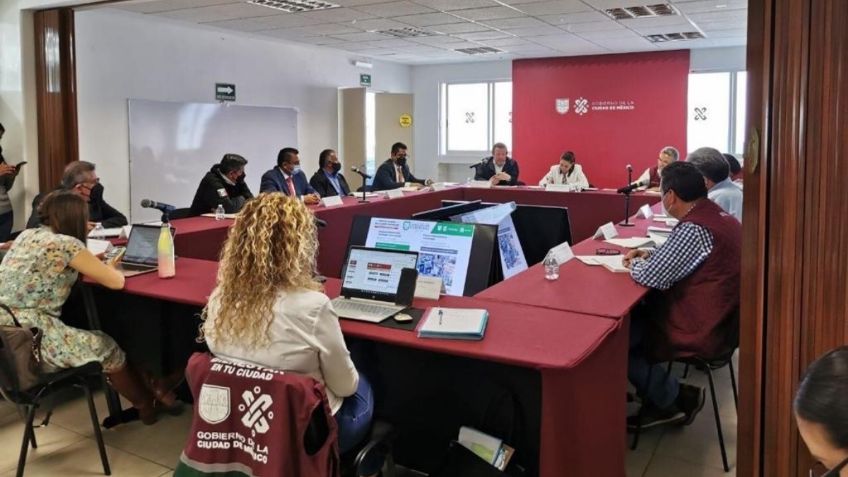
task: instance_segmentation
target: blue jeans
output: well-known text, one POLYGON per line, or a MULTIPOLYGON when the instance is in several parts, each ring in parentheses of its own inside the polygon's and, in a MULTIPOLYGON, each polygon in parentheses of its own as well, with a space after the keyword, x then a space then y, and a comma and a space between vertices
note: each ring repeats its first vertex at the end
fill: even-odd
POLYGON ((679 392, 679 381, 671 374, 666 380, 666 368, 659 364, 650 364, 644 346, 645 322, 637 316, 631 322, 628 368, 628 378, 642 398, 644 403, 650 403, 660 409, 664 409, 674 404, 679 392), (650 383, 647 381, 650 370, 650 383))
POLYGON ((12 229, 14 221, 14 215, 12 210, 6 213, 0 214, 0 242, 4 242, 8 241, 11 234, 12 229))
POLYGON ((341 407, 334 417, 337 423, 340 453, 344 453, 352 449, 364 439, 370 430, 374 407, 374 401, 371 386, 364 374, 360 373, 358 387, 354 394, 345 398, 341 407))

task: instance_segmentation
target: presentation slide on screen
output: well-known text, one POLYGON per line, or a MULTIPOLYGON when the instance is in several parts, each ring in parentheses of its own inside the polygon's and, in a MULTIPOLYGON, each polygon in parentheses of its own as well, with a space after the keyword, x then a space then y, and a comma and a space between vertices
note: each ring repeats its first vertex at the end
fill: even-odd
POLYGON ((446 295, 462 296, 468 271, 475 225, 446 222, 419 221, 399 219, 372 218, 365 245, 367 247, 387 249, 419 251, 418 272, 423 275, 442 278, 446 295))
POLYGON ((464 223, 470 223, 494 225, 498 225, 498 241, 501 263, 505 280, 522 271, 526 270, 528 266, 511 217, 512 212, 517 208, 515 202, 510 202, 490 207, 453 217, 464 223))
POLYGON ((343 284, 344 288, 348 288, 384 294, 396 294, 403 268, 416 268, 416 256, 409 254, 388 253, 370 250, 352 249, 350 257, 348 261, 343 284))

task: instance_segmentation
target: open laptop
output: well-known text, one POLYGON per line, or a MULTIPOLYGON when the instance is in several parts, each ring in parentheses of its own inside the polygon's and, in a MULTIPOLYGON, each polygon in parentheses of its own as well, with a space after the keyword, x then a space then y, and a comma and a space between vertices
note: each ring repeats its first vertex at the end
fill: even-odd
POLYGON ((124 276, 129 277, 158 270, 158 241, 161 230, 161 226, 156 225, 134 224, 129 235, 125 253, 121 260, 119 269, 124 276))
POLYGON ((377 323, 396 314, 411 305, 417 275, 416 266, 418 258, 417 252, 378 249, 354 246, 349 249, 343 273, 341 296, 331 301, 339 317, 377 323))

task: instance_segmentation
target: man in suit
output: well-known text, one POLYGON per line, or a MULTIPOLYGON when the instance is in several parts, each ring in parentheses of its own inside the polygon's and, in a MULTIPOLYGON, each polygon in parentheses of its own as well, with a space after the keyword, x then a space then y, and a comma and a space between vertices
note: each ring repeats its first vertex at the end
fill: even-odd
POLYGON ((319 170, 314 173, 309 182, 313 189, 322 197, 337 196, 335 195, 346 196, 351 192, 345 178, 341 172, 341 164, 338 159, 336 151, 329 149, 324 149, 319 156, 319 170))
MULTIPOLYGON (((89 203, 89 230, 93 229, 97 222, 105 228, 121 227, 128 224, 126 217, 120 212, 105 202, 103 197, 104 189, 95 171, 95 164, 84 161, 73 161, 65 167, 61 183, 57 189, 69 190, 82 197, 89 203)), ((37 194, 32 203, 32 212, 27 222, 27 228, 35 228, 41 226, 38 209, 45 194, 37 194)))
POLYGON ((492 156, 485 158, 481 164, 476 168, 475 179, 479 181, 488 180, 494 185, 518 185, 519 168, 517 162, 508 156, 508 150, 505 144, 501 143, 495 143, 492 149, 492 156))
POLYGON ((226 213, 238 213, 248 199, 254 198, 245 181, 245 174, 244 170, 247 163, 245 158, 237 154, 225 154, 219 164, 214 165, 201 181, 190 208, 192 215, 199 215, 214 212, 218 205, 222 205, 226 213))
POLYGON ((422 186, 428 185, 433 182, 430 179, 424 180, 419 179, 412 175, 407 164, 407 147, 404 143, 398 142, 391 147, 391 157, 382 164, 378 169, 373 182, 372 189, 376 191, 395 189, 403 187, 407 184, 417 184, 419 188, 422 186))
POLYGON ((301 198, 307 204, 316 204, 321 200, 308 181, 300 166, 299 151, 294 148, 287 147, 280 150, 277 159, 277 167, 265 172, 261 178, 260 193, 279 192, 292 197, 301 198))

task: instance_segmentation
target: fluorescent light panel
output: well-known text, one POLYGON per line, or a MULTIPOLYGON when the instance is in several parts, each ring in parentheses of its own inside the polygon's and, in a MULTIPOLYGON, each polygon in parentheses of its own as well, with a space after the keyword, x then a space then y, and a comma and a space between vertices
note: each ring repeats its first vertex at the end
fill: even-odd
POLYGON ((637 6, 622 8, 616 8, 606 9, 603 13, 616 20, 623 20, 641 18, 648 18, 655 17, 680 15, 675 7, 669 4, 651 4, 653 5, 637 6))
POLYGON ((319 0, 248 0, 246 3, 272 8, 290 13, 294 13, 339 8, 341 5, 319 0))

